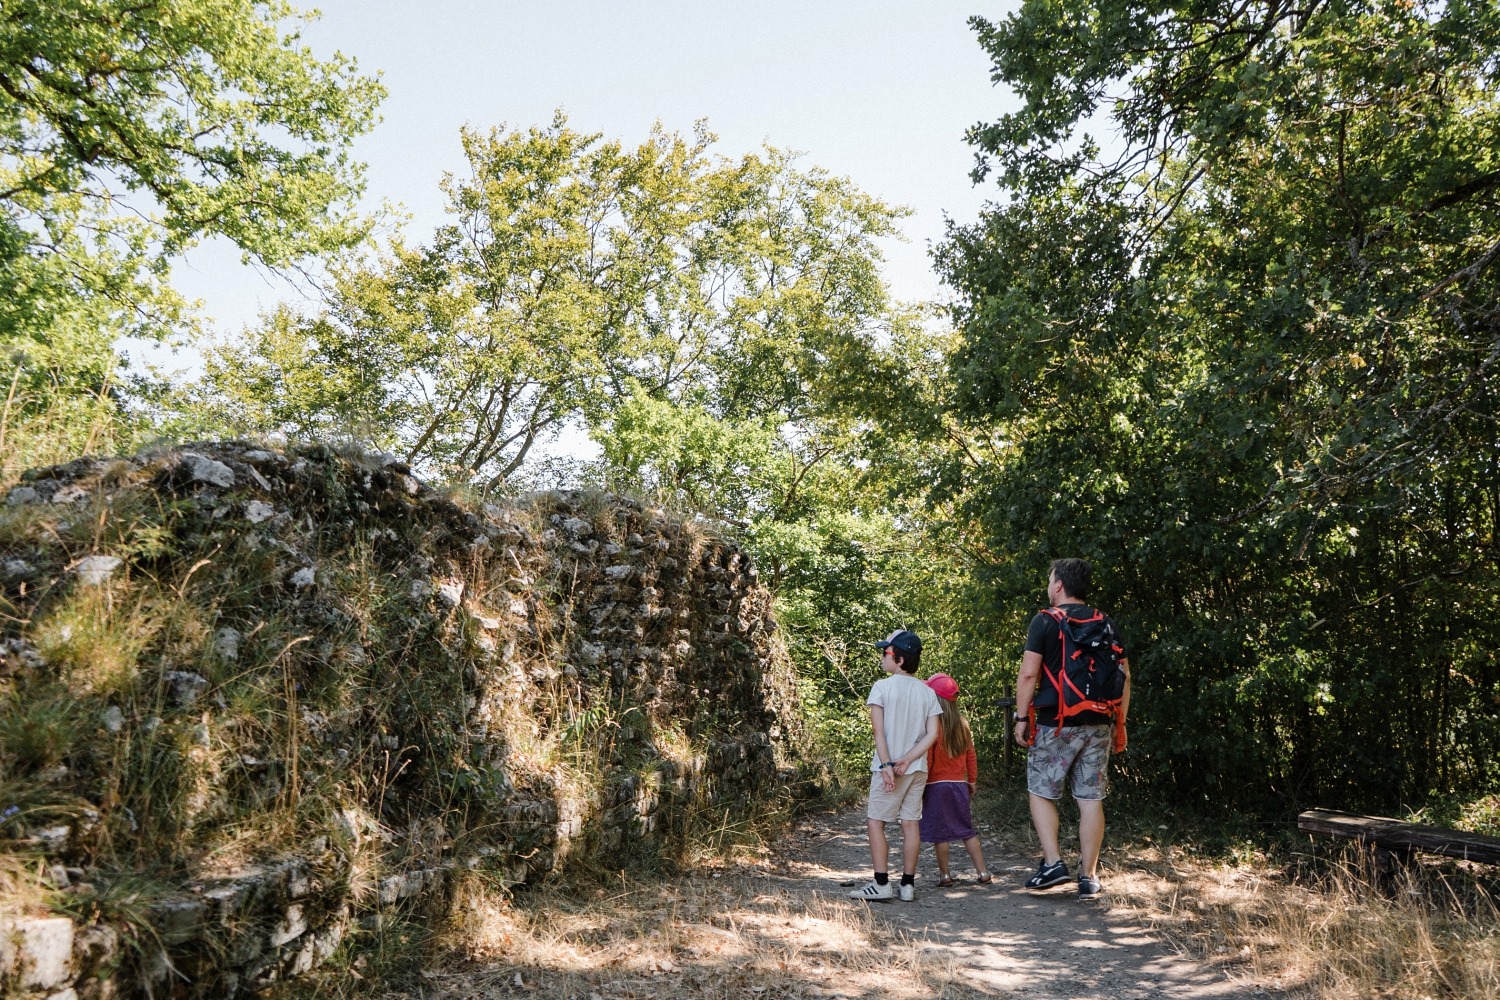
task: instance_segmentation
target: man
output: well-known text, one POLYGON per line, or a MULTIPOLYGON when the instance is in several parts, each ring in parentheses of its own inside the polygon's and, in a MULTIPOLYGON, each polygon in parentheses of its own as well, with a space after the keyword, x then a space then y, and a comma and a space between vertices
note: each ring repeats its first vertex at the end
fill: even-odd
POLYGON ((926 753, 938 736, 942 709, 936 693, 915 675, 920 663, 921 639, 911 630, 898 630, 875 645, 882 655, 881 665, 887 676, 875 682, 867 699, 875 746, 868 806, 868 833, 875 880, 850 894, 851 898, 886 902, 893 897, 888 875, 888 844, 885 826, 889 821, 900 821, 903 837, 903 872, 899 890, 900 900, 909 902, 915 900, 914 879, 921 844, 920 824, 926 775, 926 753))
MULTIPOLYGON (((1085 603, 1091 591, 1092 567, 1083 559, 1059 559, 1050 565, 1047 597, 1052 611, 1039 612, 1030 623, 1016 690, 1015 741, 1029 747, 1027 765, 1030 812, 1044 855, 1037 872, 1026 881, 1027 888, 1043 889, 1069 882, 1069 873, 1060 853, 1058 802, 1070 772, 1072 793, 1078 805, 1080 853, 1078 888, 1079 899, 1095 899, 1103 891, 1096 872, 1105 829, 1103 802, 1107 789, 1107 768, 1111 750, 1123 751, 1126 740, 1125 722, 1130 700, 1129 661, 1117 639, 1113 648, 1124 676, 1118 704, 1089 703, 1083 710, 1058 688, 1068 686, 1060 677, 1064 667, 1064 643, 1059 612, 1073 619, 1090 619, 1097 613, 1085 603), (1060 696, 1070 700, 1068 704, 1059 728, 1060 696)), ((1112 631, 1114 624, 1100 615, 1112 631)))

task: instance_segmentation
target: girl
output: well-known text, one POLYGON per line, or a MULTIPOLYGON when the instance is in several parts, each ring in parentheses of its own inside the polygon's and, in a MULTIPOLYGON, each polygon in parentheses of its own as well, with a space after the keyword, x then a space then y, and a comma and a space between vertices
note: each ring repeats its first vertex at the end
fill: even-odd
POLYGON ((977 780, 977 762, 971 731, 955 704, 960 688, 951 676, 940 672, 925 682, 939 697, 942 710, 939 738, 928 752, 927 766, 928 770, 920 829, 921 841, 933 843, 939 870, 939 888, 955 884, 949 872, 949 842, 961 839, 975 867, 979 884, 991 884, 992 876, 985 866, 982 852, 972 819, 970 802, 977 780))

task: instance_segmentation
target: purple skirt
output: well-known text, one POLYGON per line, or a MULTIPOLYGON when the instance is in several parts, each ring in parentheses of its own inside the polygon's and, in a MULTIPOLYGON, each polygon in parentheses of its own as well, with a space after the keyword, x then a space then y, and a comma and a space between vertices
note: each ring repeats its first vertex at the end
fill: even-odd
POLYGON ((976 835, 971 813, 969 786, 965 781, 944 781, 927 784, 924 790, 923 811, 920 823, 920 840, 925 843, 942 843, 965 840, 976 835))

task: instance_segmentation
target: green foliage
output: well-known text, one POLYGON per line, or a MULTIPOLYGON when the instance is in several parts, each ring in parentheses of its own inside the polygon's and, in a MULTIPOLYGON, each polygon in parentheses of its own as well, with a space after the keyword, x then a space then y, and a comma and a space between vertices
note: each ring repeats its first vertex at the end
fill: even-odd
POLYGON ((1500 49, 1500 8, 1490 3, 1356 2, 1317 7, 1161 5, 1125 1, 1068 6, 1032 1, 1003 23, 975 22, 999 75, 1023 97, 1022 110, 973 131, 982 176, 993 172, 1008 194, 974 226, 953 228, 938 258, 959 298, 954 416, 1005 447, 987 463, 954 467, 940 487, 1008 557, 992 561, 997 627, 1013 629, 1033 603, 1049 557, 1082 554, 1101 568, 1100 603, 1116 612, 1133 643, 1137 695, 1130 769, 1192 801, 1390 808, 1448 790, 1493 791, 1492 755, 1500 729, 1496 564, 1500 485, 1492 370, 1499 359, 1494 239, 1500 225, 1494 66, 1500 49), (1101 146, 1083 131, 1107 123, 1115 137, 1101 146))
POLYGON ((560 113, 546 129, 463 131, 470 175, 444 179, 451 220, 422 248, 395 243, 378 259, 343 261, 325 311, 311 318, 276 312, 242 341, 223 345, 210 357, 204 394, 233 426, 259 432, 336 434, 377 442, 450 480, 495 488, 521 470, 534 449, 570 420, 583 420, 611 450, 610 467, 635 482, 693 491, 704 453, 767 448, 765 434, 802 415, 810 391, 833 384, 816 369, 854 364, 885 304, 874 240, 891 233, 898 213, 819 171, 802 171, 780 150, 732 161, 712 154, 713 136, 701 129, 690 139, 657 129, 637 148, 575 131, 560 113), (645 441, 661 436, 660 456, 645 441))
POLYGON ((320 62, 283 25, 297 14, 288 3, 247 0, 14 0, 0 20, 0 281, 9 291, 0 304, 0 350, 25 371, 20 398, 43 409, 54 396, 103 391, 115 366, 114 343, 122 334, 159 338, 183 317, 184 304, 166 283, 170 261, 206 235, 227 236, 250 258, 275 268, 357 241, 365 225, 350 212, 361 187, 360 170, 346 158, 351 138, 371 128, 382 89, 341 55, 320 62))

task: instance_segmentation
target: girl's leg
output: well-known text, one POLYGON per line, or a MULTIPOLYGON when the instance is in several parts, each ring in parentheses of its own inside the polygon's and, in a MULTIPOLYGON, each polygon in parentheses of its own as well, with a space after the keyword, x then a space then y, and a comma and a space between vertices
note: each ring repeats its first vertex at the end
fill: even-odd
POLYGON ((978 877, 982 880, 986 880, 989 874, 984 862, 981 845, 978 836, 965 839, 963 843, 974 865, 978 877))
POLYGON ((940 880, 949 878, 949 845, 946 841, 934 843, 934 850, 939 870, 940 880))

